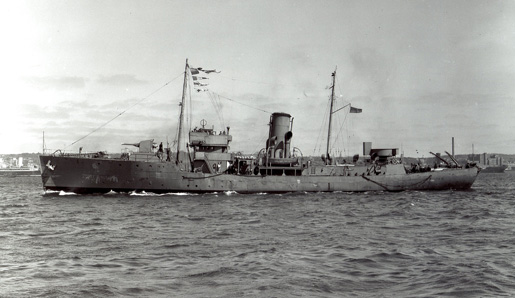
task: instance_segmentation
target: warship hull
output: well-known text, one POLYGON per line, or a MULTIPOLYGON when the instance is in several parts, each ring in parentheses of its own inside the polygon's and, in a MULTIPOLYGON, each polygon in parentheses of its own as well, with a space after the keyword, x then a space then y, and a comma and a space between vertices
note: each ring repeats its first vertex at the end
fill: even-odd
POLYGON ((469 189, 477 178, 478 168, 458 169, 447 169, 418 173, 406 173, 402 164, 385 165, 379 173, 366 174, 367 167, 357 167, 350 169, 336 169, 336 167, 307 168, 299 176, 250 174, 243 175, 222 173, 214 174, 186 171, 174 163, 161 161, 153 162, 122 160, 103 158, 88 158, 40 155, 41 165, 46 165, 42 170, 42 181, 45 190, 64 191, 79 193, 132 192, 174 193, 178 192, 199 193, 222 192, 232 191, 240 193, 274 193, 297 192, 332 192, 336 191, 349 192, 383 191, 469 189), (328 173, 308 174, 319 169, 328 173))

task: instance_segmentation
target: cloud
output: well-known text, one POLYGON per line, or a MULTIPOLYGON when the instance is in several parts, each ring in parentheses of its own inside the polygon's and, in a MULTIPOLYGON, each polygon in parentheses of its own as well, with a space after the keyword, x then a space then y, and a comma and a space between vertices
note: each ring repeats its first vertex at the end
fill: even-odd
POLYGON ((105 76, 101 76, 95 81, 101 84, 108 85, 117 86, 138 85, 143 85, 148 83, 147 81, 143 80, 137 79, 135 75, 125 74, 115 74, 117 75, 105 76))
POLYGON ((513 19, 514 3, 503 1, 464 1, 408 2, 395 0, 377 3, 373 1, 340 1, 333 10, 313 3, 283 2, 279 6, 254 3, 229 7, 209 3, 194 19, 181 12, 171 20, 165 11, 191 11, 195 4, 141 7, 113 4, 30 5, 26 13, 12 17, 20 34, 9 34, 18 50, 9 55, 8 71, 0 71, 10 90, 11 103, 4 103, 4 109, 9 112, 2 122, 6 126, 17 122, 16 130, 11 135, 21 140, 35 136, 39 139, 42 130, 46 130, 49 139, 62 133, 64 138, 55 143, 60 146, 86 134, 117 116, 121 115, 85 140, 85 147, 98 140, 99 146, 114 142, 118 151, 117 137, 137 140, 141 137, 160 138, 175 131, 182 89, 181 77, 160 92, 150 93, 182 69, 184 57, 189 57, 193 65, 220 69, 223 73, 210 76, 210 89, 239 103, 219 98, 223 112, 210 106, 212 99, 201 93, 193 93, 193 111, 187 113, 193 126, 198 126, 201 119, 205 119, 218 130, 220 126, 230 126, 234 137, 233 149, 248 151, 262 145, 261 136, 267 133, 268 115, 259 110, 288 112, 295 118, 294 131, 296 144, 306 153, 317 139, 330 92, 323 88, 331 84, 331 73, 338 64, 336 96, 340 107, 349 102, 364 112, 347 116, 348 133, 360 142, 370 140, 379 146, 395 143, 417 143, 417 149, 432 148, 447 144, 450 135, 458 139, 499 148, 509 146, 493 141, 509 139, 515 126, 510 113, 515 107, 514 93, 515 67, 513 19), (20 103, 35 103, 30 107, 20 107, 20 103), (33 127, 34 131, 30 136, 22 134, 33 127), (228 23, 215 17, 223 14, 228 23))
POLYGON ((89 80, 83 77, 75 76, 50 76, 40 77, 32 76, 30 77, 25 77, 24 79, 25 81, 42 89, 68 90, 73 89, 81 89, 85 87, 85 83, 89 80))
POLYGON ((64 100, 50 106, 44 106, 44 102, 23 105, 22 113, 24 126, 19 128, 19 132, 24 132, 37 142, 41 137, 41 132, 45 131, 46 141, 48 148, 58 149, 75 150, 79 147, 83 147, 87 150, 106 150, 114 152, 119 152, 121 142, 136 141, 153 138, 165 141, 167 137, 172 140, 176 130, 176 122, 174 109, 178 110, 178 107, 173 107, 171 103, 149 102, 142 103, 130 108, 137 100, 133 98, 103 103, 94 103, 90 101, 76 100, 64 100), (171 111, 171 113, 163 112, 164 111, 171 111))

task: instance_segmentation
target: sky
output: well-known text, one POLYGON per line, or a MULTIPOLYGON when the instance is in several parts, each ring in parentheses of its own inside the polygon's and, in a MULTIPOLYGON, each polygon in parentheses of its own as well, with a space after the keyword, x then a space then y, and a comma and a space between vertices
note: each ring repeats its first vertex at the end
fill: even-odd
POLYGON ((0 30, 2 41, 0 52, 0 83, 2 114, 0 118, 0 154, 42 151, 44 138, 47 150, 86 151, 120 152, 128 146, 120 144, 150 139, 167 144, 176 137, 186 58, 190 66, 221 71, 209 74, 205 92, 188 92, 188 127, 200 126, 202 118, 218 132, 229 126, 232 135, 231 152, 256 152, 265 146, 270 112, 286 112, 293 116, 293 146, 299 148, 304 155, 319 155, 325 152, 328 108, 332 73, 336 70, 335 106, 344 108, 333 115, 331 154, 362 154, 362 142, 372 142, 372 148, 399 148, 406 156, 419 157, 430 156, 429 152, 450 152, 454 136, 456 154, 484 153, 515 153, 515 1, 374 1, 318 0, 230 1, 54 1, 4 1, 0 10, 0 30), (350 114, 347 105, 360 108, 364 112, 350 114))

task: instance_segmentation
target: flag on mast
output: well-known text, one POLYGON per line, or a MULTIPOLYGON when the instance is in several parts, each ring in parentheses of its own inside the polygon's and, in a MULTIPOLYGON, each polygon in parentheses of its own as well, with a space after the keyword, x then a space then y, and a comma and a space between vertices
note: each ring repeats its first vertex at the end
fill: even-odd
POLYGON ((350 110, 349 113, 361 113, 362 111, 362 109, 358 108, 357 108, 350 106, 350 110))
POLYGON ((212 73, 219 73, 222 71, 218 71, 215 69, 204 69, 200 67, 196 68, 200 71, 201 71, 207 74, 212 73))
POLYGON ((190 68, 190 71, 192 75, 199 74, 201 72, 206 73, 204 74, 215 73, 219 73, 222 71, 218 71, 215 69, 204 69, 201 67, 197 67, 195 68, 190 68))

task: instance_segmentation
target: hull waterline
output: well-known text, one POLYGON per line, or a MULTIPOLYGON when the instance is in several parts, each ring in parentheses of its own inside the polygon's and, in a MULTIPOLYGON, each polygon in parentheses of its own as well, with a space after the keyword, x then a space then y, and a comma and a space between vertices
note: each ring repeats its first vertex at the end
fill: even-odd
POLYGON ((42 181, 45 190, 60 190, 81 193, 105 193, 111 191, 119 192, 142 191, 158 193, 186 192, 199 193, 234 191, 240 193, 246 193, 319 192, 333 191, 354 192, 377 191, 430 190, 461 189, 469 189, 476 179, 478 172, 477 168, 461 169, 448 169, 419 173, 404 173, 392 174, 388 173, 388 167, 398 169, 403 165, 387 165, 385 171, 379 174, 359 174, 359 168, 353 169, 354 175, 349 172, 339 175, 311 175, 289 176, 220 174, 195 173, 183 170, 173 162, 153 162, 52 156, 42 155, 40 159, 42 165, 46 165, 42 171, 42 181))

